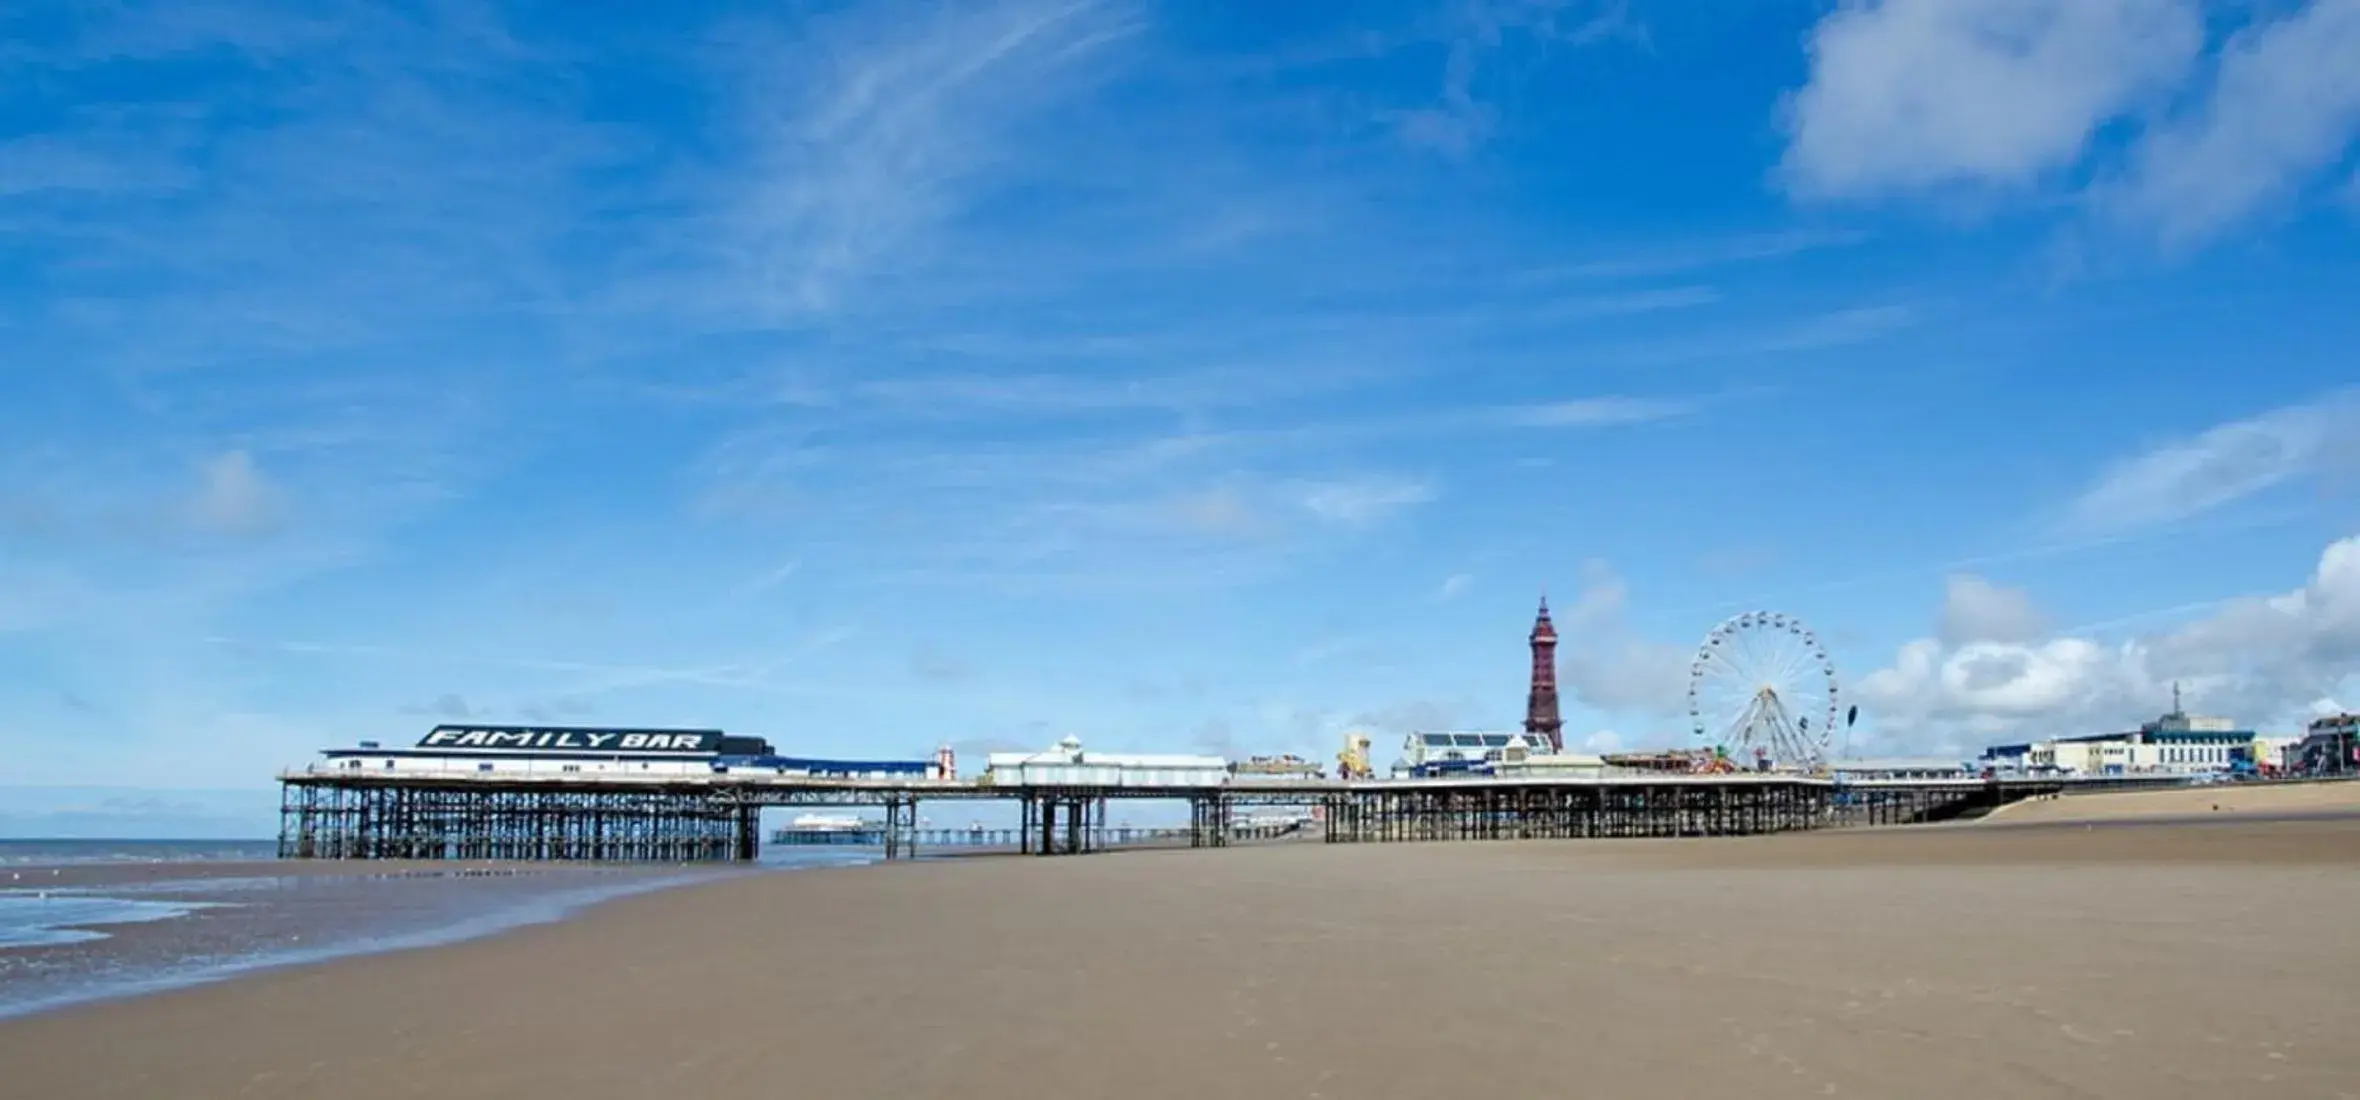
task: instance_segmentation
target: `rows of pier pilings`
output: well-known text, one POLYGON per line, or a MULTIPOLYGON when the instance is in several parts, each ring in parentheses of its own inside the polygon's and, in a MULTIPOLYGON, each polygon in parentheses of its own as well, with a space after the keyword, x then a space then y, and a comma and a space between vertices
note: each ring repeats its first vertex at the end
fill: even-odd
MULTIPOLYGON (((283 784, 279 852, 287 858, 672 862, 750 860, 760 851, 760 803, 706 787, 554 788, 461 782, 431 783, 288 782, 283 784)), ((1343 789, 1320 795, 1320 835, 1338 843, 1539 838, 1722 836, 1771 833, 1839 824, 1899 824, 1959 813, 1957 794, 1906 790, 1834 797, 1827 783, 1747 780, 1733 782, 1444 784, 1343 789)), ((1101 851, 1114 841, 1104 791, 1033 789, 1011 794, 1020 805, 1020 823, 1011 836, 1020 852, 1045 856, 1101 851)), ((1218 790, 1173 793, 1190 804, 1190 822, 1182 832, 1191 847, 1226 847, 1239 837, 1235 800, 1218 790)), ((879 838, 889 859, 913 856, 921 844, 917 793, 888 794, 879 838)))
POLYGON ((1831 798, 1831 823, 1844 826, 1891 826, 1938 822, 1983 813, 1998 805, 2005 795, 1997 785, 1981 784, 1967 787, 1947 786, 1862 788, 1858 787, 1838 788, 1831 798))
POLYGON ((1350 791, 1330 795, 1321 805, 1326 839, 1333 843, 1570 838, 1713 836, 1751 835, 1815 828, 1830 823, 1827 786, 1813 783, 1750 782, 1725 784, 1495 785, 1350 791))
POLYGON ((749 860, 759 852, 759 806, 730 804, 695 790, 526 790, 465 785, 313 784, 283 784, 278 849, 281 858, 440 860, 675 862, 749 860))

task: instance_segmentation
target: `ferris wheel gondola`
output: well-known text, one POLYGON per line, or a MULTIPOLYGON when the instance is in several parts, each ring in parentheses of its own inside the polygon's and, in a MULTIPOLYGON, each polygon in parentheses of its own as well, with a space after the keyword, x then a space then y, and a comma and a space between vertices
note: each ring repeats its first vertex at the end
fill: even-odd
POLYGON ((1840 703, 1835 667, 1813 631, 1796 616, 1760 610, 1734 616, 1714 628, 1700 646, 1690 671, 1689 706, 1693 732, 1701 748, 1714 748, 1757 767, 1815 771, 1825 767, 1830 738, 1845 714, 1840 703))

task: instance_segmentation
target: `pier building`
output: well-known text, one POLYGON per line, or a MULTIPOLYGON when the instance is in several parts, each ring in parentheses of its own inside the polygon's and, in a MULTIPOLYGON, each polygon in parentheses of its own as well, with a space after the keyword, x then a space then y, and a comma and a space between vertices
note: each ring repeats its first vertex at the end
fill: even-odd
POLYGON ((1130 789, 1182 789, 1218 786, 1229 776, 1229 762, 1222 757, 1199 755, 1114 753, 1086 751, 1078 737, 1069 735, 1047 750, 1031 753, 989 753, 984 780, 994 787, 1076 787, 1130 789))
POLYGON ((356 747, 324 749, 320 755, 336 770, 424 774, 472 773, 533 776, 602 775, 679 776, 736 771, 839 778, 926 779, 950 775, 954 759, 939 752, 934 760, 845 760, 779 755, 765 738, 699 729, 465 725, 436 725, 411 748, 390 748, 365 740, 356 747))
POLYGON ((719 730, 448 725, 436 725, 411 748, 389 747, 365 740, 356 747, 323 749, 321 756, 335 769, 422 773, 469 772, 534 775, 633 773, 655 775, 704 773, 726 753, 745 756, 768 755, 771 746, 760 738, 732 737, 719 730))
POLYGON ((1522 733, 1491 731, 1423 731, 1410 734, 1404 742, 1401 764, 1413 773, 1432 770, 1465 770, 1466 765, 1485 765, 1495 763, 1505 758, 1512 744, 1525 754, 1530 752, 1531 744, 1522 733))
POLYGON ((1974 778, 1976 770, 1966 762, 1942 757, 1895 757, 1840 760, 1830 763, 1830 773, 1839 780, 1961 780, 1974 778))
POLYGON ((1595 754, 1558 752, 1541 754, 1523 753, 1512 747, 1492 768, 1492 774, 1504 778, 1598 778, 1607 772, 1604 758, 1595 754))

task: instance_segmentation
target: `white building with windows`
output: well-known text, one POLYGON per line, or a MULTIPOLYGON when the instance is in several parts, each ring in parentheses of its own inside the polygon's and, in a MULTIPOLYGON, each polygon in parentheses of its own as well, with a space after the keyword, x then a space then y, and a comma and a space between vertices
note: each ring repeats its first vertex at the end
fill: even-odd
POLYGON ((2071 736, 1987 748, 1981 763, 1998 771, 2061 775, 2172 774, 2203 774, 2229 770, 2238 759, 2276 767, 2286 739, 2263 737, 2228 718, 2186 714, 2175 687, 2173 710, 2128 732, 2071 736))
POLYGON ((1529 752, 1529 744, 1521 732, 1469 731, 1434 731, 1412 733, 1404 743, 1402 763, 1412 768, 1431 765, 1460 763, 1477 764, 1497 762, 1506 756, 1512 743, 1529 752))
POLYGON ((988 755, 984 781, 994 786, 1052 786, 1112 788, 1202 788, 1222 785, 1229 777, 1228 761, 1224 757, 1199 755, 1110 753, 1085 751, 1079 738, 1069 735, 1047 750, 1029 753, 993 753, 988 755))

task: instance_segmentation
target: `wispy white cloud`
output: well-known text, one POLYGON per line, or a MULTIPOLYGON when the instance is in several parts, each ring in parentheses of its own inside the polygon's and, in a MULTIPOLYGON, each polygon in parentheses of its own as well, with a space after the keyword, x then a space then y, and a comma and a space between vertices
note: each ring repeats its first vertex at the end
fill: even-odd
POLYGON ((2079 534, 2107 533, 2158 525, 2197 516, 2303 478, 2360 472, 2360 452, 2347 442, 2350 424, 2360 421, 2360 391, 2345 390, 2213 427, 2191 438, 2167 443, 2114 465, 2071 504, 2066 523, 2079 534))
POLYGON ((800 568, 800 560, 790 559, 771 569, 746 581, 734 591, 739 598, 748 598, 769 592, 790 579, 800 568))
POLYGON ((1685 242, 1629 254, 1537 267, 1517 273, 1518 281, 1539 282, 1650 279, 1730 266, 1782 259, 1806 253, 1859 245, 1870 238, 1856 229, 1800 228, 1732 235, 1724 238, 1685 242))
POLYGON ((230 451, 204 465, 203 480, 191 504, 191 520, 199 529, 220 534, 246 534, 266 529, 280 520, 283 506, 278 489, 258 472, 250 456, 244 451, 230 451))
POLYGON ((1119 72, 1117 49, 1145 26, 1143 12, 1126 0, 997 0, 991 3, 854 11, 812 21, 795 34, 748 26, 753 44, 736 61, 752 94, 743 127, 759 151, 711 246, 743 304, 766 322, 837 308, 861 283, 928 260, 939 243, 932 234, 961 216, 1009 165, 1008 142, 1055 116, 1059 106, 1119 72))
POLYGON ((1654 422, 1688 415, 1696 411, 1696 403, 1682 400, 1617 397, 1604 397, 1572 400, 1537 405, 1508 411, 1508 419, 1517 424, 1535 427, 1596 427, 1654 422))
POLYGON ((1437 492, 1428 481, 1387 477, 1316 483, 1306 488, 1302 498, 1303 506, 1324 521, 1352 525, 1366 525, 1387 519, 1409 508, 1432 501, 1437 492))
MULTIPOLYGON (((1383 113, 1400 140, 1411 147, 1455 157, 1463 156, 1489 138, 1497 123, 1497 111, 1478 87, 1489 59, 1512 46, 1541 51, 1621 40, 1646 43, 1646 31, 1631 17, 1626 0, 1463 0, 1446 8, 1447 15, 1428 32, 1447 43, 1440 88, 1433 103, 1383 113)), ((1358 52, 1368 56, 1389 53, 1405 44, 1361 39, 1358 52)))
POLYGON ((1454 573, 1444 579, 1435 592, 1434 597, 1437 601, 1448 601, 1454 599, 1466 591, 1474 582, 1473 575, 1466 573, 1454 573))
POLYGON ((697 473, 700 515, 717 522, 786 522, 796 517, 830 515, 834 538, 853 541, 922 520, 936 535, 885 554, 935 560, 891 564, 869 554, 870 565, 940 578, 970 569, 978 576, 1088 576, 1129 570, 1139 583, 1201 584, 1206 570, 1241 583, 1264 575, 1263 568, 1241 568, 1240 554, 1262 561, 1361 537, 1366 530, 1435 498, 1433 481, 1386 471, 1385 452, 1510 431, 1566 432, 1678 419, 1702 409, 1703 400, 1613 396, 1511 405, 1340 414, 1267 387, 1250 405, 1226 409, 1232 427, 1213 420, 1209 403, 1182 417, 1192 430, 1140 430, 1133 413, 1173 410, 1166 399, 1203 392, 1199 384, 1149 377, 1136 388, 1084 383, 1070 398, 1028 382, 1012 395, 984 384, 947 386, 917 411, 902 409, 919 391, 898 389, 881 405, 855 386, 844 403, 781 415, 720 441, 697 473), (958 438, 946 438, 936 424, 963 424, 958 438), (951 402, 980 401, 962 413, 951 402))
POLYGON ((1602 353, 1608 358, 1637 365, 1653 365, 1812 352, 1873 343, 1922 324, 1927 316, 1922 306, 1905 302, 1852 306, 1806 314, 1791 319, 1753 324, 1742 329, 1732 325, 1708 334, 1660 338, 1617 347, 1602 353))
POLYGON ((1271 521, 1235 487, 1224 486, 1176 494, 1164 503, 1174 522, 1193 531, 1216 535, 1251 535, 1269 530, 1271 521))
POLYGON ((575 677, 560 684, 554 693, 579 699, 632 688, 671 683, 796 696, 830 693, 829 688, 780 680, 778 674, 813 655, 843 643, 853 635, 848 628, 833 628, 812 633, 795 647, 768 655, 705 665, 627 664, 524 655, 471 653, 455 649, 425 649, 405 645, 246 639, 218 636, 204 638, 206 644, 238 657, 272 653, 332 659, 354 658, 559 674, 575 677))

